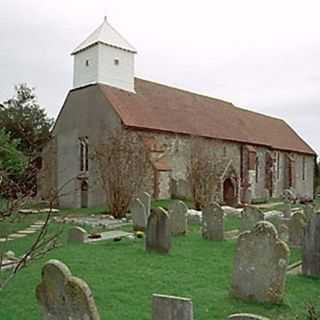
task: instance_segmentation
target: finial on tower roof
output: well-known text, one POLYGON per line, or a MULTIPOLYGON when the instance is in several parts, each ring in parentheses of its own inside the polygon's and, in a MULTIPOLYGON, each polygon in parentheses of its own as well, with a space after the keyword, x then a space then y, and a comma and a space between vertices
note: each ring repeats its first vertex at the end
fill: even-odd
POLYGON ((108 21, 107 16, 104 16, 104 22, 107 22, 108 21))

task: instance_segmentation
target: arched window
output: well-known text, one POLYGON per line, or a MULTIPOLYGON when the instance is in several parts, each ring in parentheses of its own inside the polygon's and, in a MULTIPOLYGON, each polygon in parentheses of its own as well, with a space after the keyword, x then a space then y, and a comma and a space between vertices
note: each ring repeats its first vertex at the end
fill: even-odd
POLYGON ((83 172, 87 172, 88 170, 89 163, 88 154, 89 149, 88 146, 88 137, 81 137, 80 139, 79 137, 80 147, 80 171, 83 172))

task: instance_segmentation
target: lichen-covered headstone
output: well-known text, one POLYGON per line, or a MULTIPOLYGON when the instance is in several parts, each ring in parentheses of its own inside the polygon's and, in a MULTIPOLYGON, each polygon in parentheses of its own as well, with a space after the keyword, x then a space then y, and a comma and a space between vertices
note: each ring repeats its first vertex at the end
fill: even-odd
POLYGON ((146 251, 152 251, 164 254, 168 254, 170 250, 171 244, 171 240, 170 223, 169 216, 166 211, 162 208, 155 208, 151 210, 151 214, 148 218, 146 230, 145 235, 145 247, 146 251))
POLYGON ((42 320, 100 320, 100 318, 95 302, 89 287, 84 281, 76 277, 73 277, 68 267, 58 260, 49 260, 44 266, 42 270, 42 279, 36 290, 36 297, 41 310, 42 320))
POLYGON ((142 192, 139 196, 138 198, 139 198, 144 205, 147 217, 150 215, 151 205, 151 196, 150 194, 146 192, 142 192))
POLYGON ((231 291, 233 295, 242 299, 262 302, 277 303, 282 302, 284 291, 286 271, 288 263, 289 249, 287 245, 279 239, 276 229, 270 222, 264 221, 258 223, 252 231, 241 233, 237 241, 232 280, 232 286, 231 291))
POLYGON ((305 217, 303 213, 301 212, 297 212, 292 215, 292 216, 289 222, 289 243, 293 246, 300 247, 303 243, 305 222, 305 217))
POLYGON ((88 234, 86 230, 80 227, 73 227, 69 229, 68 234, 68 242, 81 243, 83 243, 87 241, 88 239, 88 234))
POLYGON ((244 313, 237 313, 239 314, 234 314, 229 316, 227 320, 268 320, 270 319, 262 316, 252 314, 244 313))
POLYGON ((223 240, 224 238, 224 212, 222 208, 216 203, 211 203, 211 204, 203 209, 202 216, 202 235, 204 239, 211 240, 223 240))
POLYGON ((179 200, 177 200, 170 203, 168 208, 168 212, 170 219, 170 224, 171 234, 174 235, 182 235, 186 234, 187 230, 187 216, 188 208, 185 204, 185 203, 179 200))
POLYGON ((146 225, 147 221, 147 216, 146 209, 144 205, 140 199, 134 199, 131 204, 130 209, 132 216, 133 226, 134 230, 139 231, 141 231, 145 230, 146 225))
POLYGON ((240 232, 248 231, 252 230, 259 221, 263 221, 264 219, 264 214, 258 208, 251 206, 246 206, 242 212, 241 215, 240 232))
POLYGON ((152 320, 193 320, 193 309, 192 300, 185 298, 154 294, 152 297, 152 320))
POLYGON ((306 226, 305 231, 303 245, 302 273, 307 276, 320 277, 320 212, 317 212, 310 220, 306 226))
POLYGON ((308 204, 304 206, 303 211, 304 209, 304 214, 307 221, 310 221, 314 215, 315 213, 314 206, 312 204, 308 204))

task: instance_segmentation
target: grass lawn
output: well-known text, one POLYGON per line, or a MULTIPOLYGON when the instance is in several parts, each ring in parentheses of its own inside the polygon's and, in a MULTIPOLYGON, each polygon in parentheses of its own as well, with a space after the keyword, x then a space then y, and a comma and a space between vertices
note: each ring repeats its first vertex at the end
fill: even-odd
MULTIPOLYGON (((202 320, 225 319, 227 315, 236 312, 250 312, 268 316, 272 319, 306 319, 305 303, 312 302, 320 304, 320 281, 295 275, 287 276, 286 295, 283 305, 273 305, 249 303, 230 297, 229 292, 233 258, 235 247, 235 241, 224 241, 220 242, 203 240, 200 233, 199 226, 193 226, 187 236, 173 238, 171 253, 167 256, 145 253, 143 240, 123 240, 119 242, 102 242, 94 244, 71 245, 65 243, 65 232, 61 240, 63 246, 53 251, 46 257, 33 263, 20 273, 0 295, 0 319, 10 320, 17 319, 32 320, 40 318, 34 292, 36 285, 40 282, 41 268, 44 262, 49 259, 59 259, 69 266, 73 274, 87 281, 93 293, 102 319, 115 320, 130 319, 149 320, 151 316, 151 295, 155 293, 175 295, 192 298, 194 304, 195 320, 202 320)), ((10 248, 20 254, 30 245, 33 235, 26 238, 10 242, 10 248)), ((295 261, 300 258, 300 250, 294 250, 290 260, 295 261)), ((52 225, 50 229, 55 230, 62 228, 66 231, 69 225, 52 225)))

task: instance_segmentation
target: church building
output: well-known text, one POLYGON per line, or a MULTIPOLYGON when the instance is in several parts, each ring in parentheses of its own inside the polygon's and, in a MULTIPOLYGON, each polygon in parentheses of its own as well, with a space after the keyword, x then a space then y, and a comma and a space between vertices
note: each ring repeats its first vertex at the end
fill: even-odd
POLYGON ((142 134, 149 155, 150 165, 143 190, 149 192, 155 198, 190 198, 190 175, 187 168, 190 158, 192 137, 203 137, 204 147, 211 149, 224 163, 223 169, 219 172, 217 190, 218 198, 221 203, 234 204, 280 197, 285 189, 293 189, 299 198, 313 198, 313 188, 315 152, 285 121, 237 107, 229 102, 141 79, 135 77, 135 59, 138 51, 105 20, 100 27, 96 30, 72 52, 74 60, 74 74, 73 87, 68 94, 54 126, 51 141, 44 150, 43 165, 43 174, 40 180, 39 193, 44 200, 51 190, 63 190, 58 200, 59 206, 68 208, 93 207, 104 205, 107 201, 105 193, 99 182, 97 162, 92 156, 92 148, 106 131, 110 131, 120 128, 133 130, 142 134))

